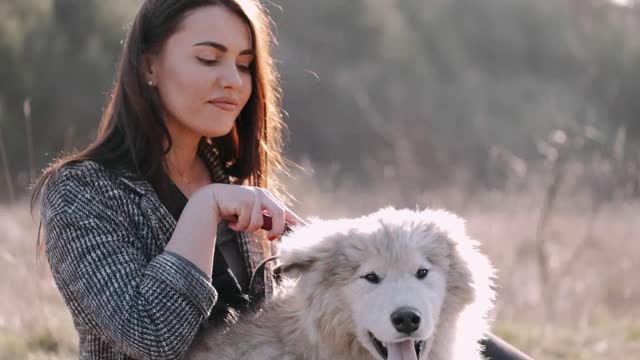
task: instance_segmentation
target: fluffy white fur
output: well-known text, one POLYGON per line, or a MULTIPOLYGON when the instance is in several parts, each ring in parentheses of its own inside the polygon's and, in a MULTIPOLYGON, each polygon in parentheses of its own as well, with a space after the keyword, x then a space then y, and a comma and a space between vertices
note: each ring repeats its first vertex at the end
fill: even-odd
POLYGON ((420 359, 437 360, 460 359, 481 359, 478 341, 487 329, 487 314, 493 303, 493 269, 487 257, 478 250, 477 243, 467 236, 463 219, 443 210, 414 211, 385 208, 367 216, 353 219, 326 220, 314 219, 308 225, 296 229, 281 241, 281 264, 285 278, 281 288, 258 314, 246 314, 223 329, 211 329, 199 335, 188 355, 188 359, 262 359, 346 359, 383 360, 371 336, 388 346, 403 340, 425 341, 420 359), (391 320, 391 313, 402 307, 410 307, 419 313, 421 320, 418 328, 409 335, 397 331, 391 320), (375 284, 363 277, 374 272, 380 280, 375 284), (421 268, 429 271, 422 280, 417 274, 421 268))

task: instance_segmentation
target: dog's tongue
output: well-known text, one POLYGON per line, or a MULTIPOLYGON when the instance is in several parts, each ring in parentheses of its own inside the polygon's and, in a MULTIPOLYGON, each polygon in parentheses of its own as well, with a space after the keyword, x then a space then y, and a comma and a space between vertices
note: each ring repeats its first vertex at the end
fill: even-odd
POLYGON ((390 344, 387 344, 387 348, 388 354, 387 360, 417 360, 417 358, 414 346, 414 340, 407 340, 402 342, 390 344))

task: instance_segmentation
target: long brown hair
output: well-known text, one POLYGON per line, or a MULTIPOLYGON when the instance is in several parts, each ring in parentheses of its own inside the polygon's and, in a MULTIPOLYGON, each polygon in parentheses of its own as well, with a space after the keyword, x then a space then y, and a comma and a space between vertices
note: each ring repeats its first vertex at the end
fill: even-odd
MULTIPOLYGON (((285 170, 282 155, 282 131, 284 127, 280 110, 280 91, 279 80, 271 55, 272 34, 270 28, 270 20, 258 0, 144 0, 127 35, 122 54, 118 65, 113 88, 102 116, 95 140, 83 150, 72 153, 53 161, 35 183, 31 201, 32 212, 48 179, 64 166, 90 159, 112 169, 123 167, 131 168, 139 177, 149 180, 159 192, 164 167, 163 158, 172 146, 171 138, 162 116, 162 110, 159 98, 152 88, 147 86, 142 66, 144 55, 158 52, 170 36, 177 31, 184 18, 195 9, 206 6, 225 6, 246 22, 250 29, 255 56, 251 68, 253 90, 249 100, 241 112, 231 132, 225 136, 213 139, 223 164, 228 164, 227 173, 234 178, 234 182, 267 188, 272 192, 283 195, 275 176, 278 170, 285 170), (168 139, 168 147, 164 150, 161 139, 168 139)), ((39 228, 37 254, 41 253, 42 245, 39 228)))

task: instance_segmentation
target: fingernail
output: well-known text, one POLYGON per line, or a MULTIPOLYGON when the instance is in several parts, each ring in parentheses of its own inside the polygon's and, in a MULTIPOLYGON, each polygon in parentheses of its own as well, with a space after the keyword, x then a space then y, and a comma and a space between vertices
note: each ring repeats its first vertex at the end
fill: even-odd
POLYGON ((278 237, 276 236, 272 236, 268 238, 270 240, 268 241, 272 241, 276 239, 278 237))

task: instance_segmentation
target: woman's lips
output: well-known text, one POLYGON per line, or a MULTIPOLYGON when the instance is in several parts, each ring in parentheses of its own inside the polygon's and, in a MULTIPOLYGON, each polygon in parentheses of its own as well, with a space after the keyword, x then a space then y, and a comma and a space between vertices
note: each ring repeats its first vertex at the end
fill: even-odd
POLYGON ((211 104, 225 111, 234 111, 237 109, 237 105, 229 103, 221 102, 211 102, 211 104))
POLYGON ((208 102, 211 104, 225 111, 233 111, 237 110, 238 106, 239 106, 237 102, 230 98, 222 97, 224 98, 217 98, 210 101, 208 102))

